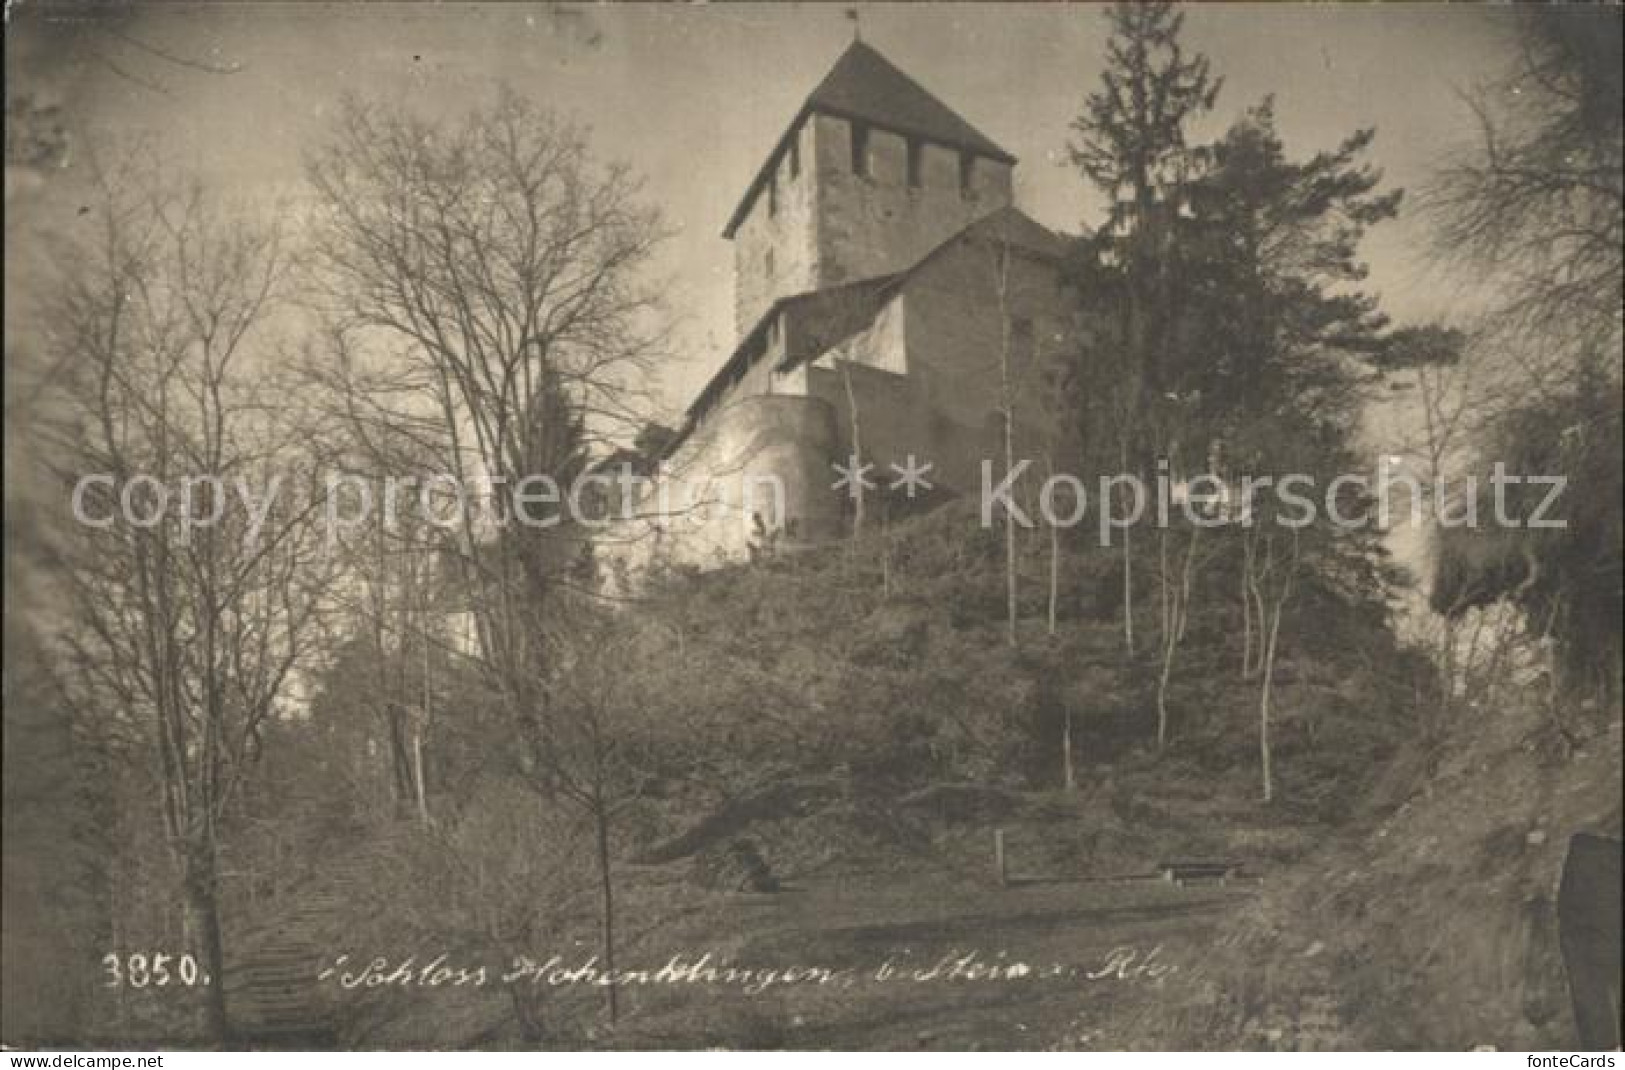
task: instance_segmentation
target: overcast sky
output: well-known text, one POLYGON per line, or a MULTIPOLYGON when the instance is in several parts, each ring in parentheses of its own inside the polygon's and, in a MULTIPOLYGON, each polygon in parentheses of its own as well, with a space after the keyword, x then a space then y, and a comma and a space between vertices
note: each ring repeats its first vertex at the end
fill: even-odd
MULTIPOLYGON (((488 95, 498 80, 591 124, 599 155, 631 163, 678 233, 658 264, 685 323, 679 337, 687 358, 664 375, 664 397, 675 412, 732 347, 731 247, 719 234, 745 184, 801 102, 852 38, 843 5, 521 7, 264 4, 146 9, 116 26, 22 0, 6 36, 8 96, 23 89, 60 104, 76 144, 99 131, 150 132, 176 162, 197 168, 209 181, 252 196, 298 194, 302 152, 346 91, 374 94, 438 113, 455 114, 488 95), (236 70, 209 74, 157 57, 152 50, 236 70)), ((1214 129, 1271 92, 1289 151, 1299 155, 1330 146, 1361 125, 1379 130, 1373 156, 1395 186, 1417 187, 1444 150, 1468 137, 1468 114, 1456 92, 1501 67, 1511 9, 1458 5, 1268 6, 1203 5, 1188 11, 1188 46, 1206 52, 1225 81, 1214 129)), ((1074 232, 1098 221, 1093 200, 1065 159, 1068 124, 1100 75, 1104 14, 1090 5, 862 5, 863 37, 1021 161, 1016 173, 1017 204, 1054 229, 1074 232)), ((1448 313, 1449 293, 1422 265, 1420 228, 1404 220, 1381 229, 1368 244, 1374 286, 1401 320, 1448 313)), ((27 218, 8 223, 8 276, 26 257, 30 232, 70 223, 72 200, 51 196, 30 199, 27 218)))

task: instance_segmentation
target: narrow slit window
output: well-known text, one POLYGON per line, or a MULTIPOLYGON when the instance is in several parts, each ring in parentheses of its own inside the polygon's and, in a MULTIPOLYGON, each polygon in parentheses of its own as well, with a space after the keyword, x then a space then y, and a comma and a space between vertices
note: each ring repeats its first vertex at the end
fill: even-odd
POLYGON ((770 174, 768 179, 767 186, 768 215, 771 218, 776 216, 778 207, 777 185, 776 174, 770 174))
POLYGON ((861 123, 853 123, 851 127, 851 169, 854 174, 861 177, 867 177, 869 173, 869 127, 861 123))
POLYGON ((916 139, 909 139, 907 143, 907 183, 910 188, 920 188, 922 184, 922 169, 923 143, 916 139))
POLYGON ((975 156, 968 152, 961 152, 959 159, 959 182, 961 193, 967 195, 972 192, 973 187, 975 156))
POLYGON ((789 162, 789 174, 792 179, 800 176, 800 154, 799 150, 800 130, 796 129, 790 136, 788 152, 789 162))

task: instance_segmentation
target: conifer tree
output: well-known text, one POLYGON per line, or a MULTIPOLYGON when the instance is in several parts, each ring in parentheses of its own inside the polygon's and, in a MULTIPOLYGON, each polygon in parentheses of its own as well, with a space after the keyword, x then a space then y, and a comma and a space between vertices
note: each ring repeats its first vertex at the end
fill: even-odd
MULTIPOLYGON (((1171 2, 1117 3, 1106 13, 1111 30, 1100 86, 1085 99, 1083 113, 1073 122, 1072 160, 1088 181, 1109 199, 1110 210, 1097 247, 1108 265, 1113 291, 1119 296, 1116 331, 1123 352, 1120 364, 1126 381, 1118 385, 1119 402, 1104 416, 1112 422, 1118 461, 1125 470, 1143 466, 1142 443, 1147 405, 1166 392, 1163 371, 1175 321, 1168 265, 1170 227, 1177 219, 1184 186, 1204 155, 1188 144, 1187 125, 1214 106, 1220 87, 1204 55, 1187 55, 1180 40, 1184 17, 1171 2)), ((1130 653, 1134 650, 1134 592, 1132 535, 1126 528, 1122 534, 1124 636, 1130 653)), ((1102 437, 1098 428, 1085 429, 1085 440, 1102 437)), ((1079 414, 1086 423, 1100 418, 1099 412, 1079 414)))
POLYGON ((1159 388, 1158 354, 1165 339, 1158 325, 1170 322, 1155 306, 1167 297, 1165 263, 1167 231, 1158 222, 1168 209, 1176 211, 1182 188, 1197 169, 1204 154, 1187 142, 1188 125, 1214 107, 1222 82, 1211 75, 1206 56, 1187 54, 1180 39, 1184 19, 1172 2, 1117 3, 1106 13, 1111 28, 1101 85, 1085 99, 1083 113, 1072 123, 1076 136, 1070 157, 1083 174, 1111 202, 1105 233, 1121 238, 1128 297, 1123 331, 1147 391, 1159 388))

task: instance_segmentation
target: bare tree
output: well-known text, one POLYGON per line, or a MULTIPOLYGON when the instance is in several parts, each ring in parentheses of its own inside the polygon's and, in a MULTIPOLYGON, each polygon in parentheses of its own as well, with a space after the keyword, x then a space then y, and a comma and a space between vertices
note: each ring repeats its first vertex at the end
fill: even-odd
POLYGON ((1157 746, 1159 751, 1166 748, 1169 729, 1168 693, 1177 657, 1190 617, 1193 586, 1199 563, 1200 526, 1192 526, 1185 539, 1183 552, 1170 557, 1169 550, 1170 537, 1166 527, 1159 532, 1159 587, 1161 594, 1160 666, 1156 690, 1157 722, 1157 746))
POLYGON ((1621 21, 1616 9, 1558 5, 1523 9, 1519 14, 1514 60, 1507 72, 1466 95, 1477 121, 1477 143, 1453 158, 1438 172, 1425 197, 1439 257, 1454 265, 1467 265, 1497 287, 1499 299, 1491 321, 1501 332, 1526 344, 1519 348, 1532 384, 1541 384, 1587 351, 1619 353, 1625 206, 1621 110, 1621 21))
MULTIPOLYGON (((1011 250, 1008 242, 995 240, 993 248, 993 279, 999 317, 999 408, 1002 419, 1002 444, 1005 473, 1013 472, 1015 464, 1016 411, 1016 376, 1012 367, 1011 250)), ((1008 645, 1017 646, 1018 583, 1017 570, 1016 522, 1013 510, 1005 510, 1006 634, 1008 645)))
MULTIPOLYGON (((430 815, 424 771, 425 737, 433 723, 434 663, 451 652, 442 622, 457 611, 437 596, 442 586, 433 534, 409 514, 397 516, 393 527, 378 508, 355 539, 334 542, 346 546, 345 562, 358 595, 348 607, 350 619, 364 632, 372 678, 366 697, 385 738, 390 790, 398 815, 414 810, 420 824, 428 825, 430 815)), ((383 501, 388 489, 384 479, 370 480, 372 501, 383 501)))
POLYGON ((613 957, 614 919, 603 767, 611 741, 575 691, 564 697, 573 622, 592 590, 585 533, 572 512, 588 503, 572 490, 597 449, 642 427, 653 360, 663 345, 660 308, 641 278, 665 232, 625 168, 595 163, 582 132, 506 91, 458 123, 432 123, 401 110, 349 101, 307 169, 318 200, 318 272, 337 357, 328 382, 350 425, 379 443, 408 442, 457 486, 443 542, 454 559, 452 580, 468 589, 478 635, 473 666, 501 704, 519 754, 519 769, 549 812, 562 794, 595 821, 606 966, 613 957), (537 512, 536 480, 557 489, 537 512))
POLYGON ((505 91, 458 124, 435 124, 392 108, 347 101, 328 141, 310 158, 309 175, 318 195, 318 261, 324 297, 351 371, 332 380, 354 422, 412 438, 461 489, 451 507, 456 546, 481 619, 481 661, 532 746, 545 749, 546 616, 550 597, 577 583, 582 542, 561 509, 539 516, 521 500, 530 478, 545 477, 567 490, 594 446, 639 423, 644 384, 662 340, 654 295, 638 281, 663 233, 655 213, 639 204, 637 184, 619 167, 600 168, 591 158, 583 134, 505 91), (489 484, 489 497, 469 489, 489 484))
POLYGON ((1274 774, 1271 736, 1275 673, 1279 648, 1280 627, 1285 609, 1295 591, 1300 555, 1300 543, 1297 530, 1292 530, 1289 548, 1278 548, 1275 534, 1261 535, 1262 558, 1255 553, 1249 581, 1260 612, 1261 647, 1259 669, 1261 676, 1259 706, 1259 745, 1261 766, 1262 800, 1267 803, 1274 799, 1274 774))
MULTIPOLYGON (((1479 358, 1471 367, 1460 360, 1431 361, 1417 365, 1410 387, 1414 392, 1414 434, 1403 444, 1404 458, 1385 458, 1387 465, 1406 459, 1414 466, 1420 488, 1416 506, 1429 506, 1423 516, 1433 518, 1462 506, 1458 495, 1451 495, 1450 482, 1468 469, 1472 437, 1481 431, 1485 415, 1505 403, 1486 380, 1493 378, 1486 366, 1489 362, 1479 358)), ((1432 653, 1439 675, 1440 711, 1446 721, 1458 702, 1475 700, 1467 694, 1470 684, 1486 684, 1498 674, 1481 672, 1483 659, 1496 660, 1503 628, 1492 626, 1487 613, 1465 614, 1466 600, 1439 614, 1419 613, 1416 628, 1421 644, 1432 653)), ((1464 588, 1457 598, 1469 599, 1472 593, 1464 588)))
POLYGON ((1250 679, 1253 671, 1254 633, 1255 608, 1251 579, 1255 549, 1254 534, 1249 528, 1243 527, 1240 533, 1242 555, 1241 568, 1239 572, 1239 598, 1243 612, 1243 642, 1241 654, 1240 675, 1241 680, 1250 679))
POLYGON ((217 866, 222 822, 260 751, 262 727, 275 716, 314 646, 322 600, 319 490, 312 457, 289 447, 263 345, 287 263, 276 227, 231 218, 194 185, 177 183, 154 168, 133 165, 95 174, 94 236, 82 242, 46 316, 52 344, 67 366, 54 419, 55 473, 74 492, 76 516, 63 537, 60 574, 75 610, 62 638, 75 666, 80 703, 104 712, 109 728, 136 733, 148 742, 161 794, 158 805, 207 971, 206 1029, 217 1042, 228 1036, 217 866))
POLYGON ((853 511, 851 545, 855 549, 861 539, 865 516, 865 484, 860 467, 862 454, 862 428, 858 403, 851 379, 851 360, 839 360, 839 364, 849 417, 849 429, 852 447, 848 463, 853 466, 850 489, 853 511))
POLYGON ((1516 462, 1563 474, 1571 481, 1562 506, 1577 505, 1560 536, 1526 530, 1467 540, 1458 532, 1440 532, 1431 602, 1436 610, 1464 621, 1498 600, 1519 606, 1532 634, 1548 636, 1560 648, 1564 692, 1617 695, 1619 675, 1619 463, 1622 297, 1625 285, 1625 124, 1620 111, 1622 23, 1616 10, 1575 6, 1538 6, 1519 11, 1510 64, 1500 76, 1467 96, 1479 120, 1477 143, 1446 163, 1427 192, 1436 248, 1449 266, 1469 269, 1493 296, 1487 332, 1519 366, 1515 394, 1491 413, 1477 446, 1480 464, 1516 462))
MULTIPOLYGON (((637 722, 654 704, 636 667, 654 658, 672 656, 665 636, 646 634, 629 623, 598 614, 594 619, 579 621, 562 647, 557 724, 559 745, 554 749, 557 781, 564 797, 576 806, 589 822, 598 881, 601 956, 605 972, 614 972, 617 941, 613 847, 613 829, 623 812, 640 798, 643 786, 637 722), (655 648, 645 648, 644 641, 653 638, 655 648)), ((612 1025, 619 1015, 615 984, 605 986, 606 1008, 612 1025)))

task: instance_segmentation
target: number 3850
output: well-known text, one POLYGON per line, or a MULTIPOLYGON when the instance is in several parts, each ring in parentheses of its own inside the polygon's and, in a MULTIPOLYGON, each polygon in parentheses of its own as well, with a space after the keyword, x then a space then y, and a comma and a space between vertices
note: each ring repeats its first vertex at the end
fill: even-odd
POLYGON ((188 986, 208 985, 211 979, 207 973, 200 971, 196 958, 190 952, 175 956, 162 952, 151 953, 132 952, 127 954, 109 953, 103 957, 102 963, 107 972, 106 986, 112 988, 127 986, 132 988, 163 987, 173 984, 188 986))

